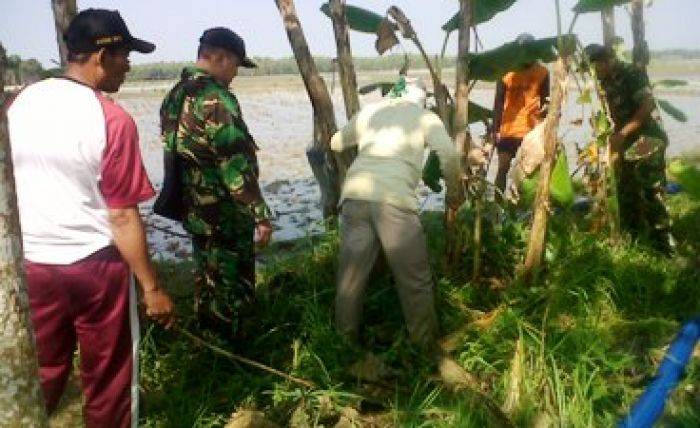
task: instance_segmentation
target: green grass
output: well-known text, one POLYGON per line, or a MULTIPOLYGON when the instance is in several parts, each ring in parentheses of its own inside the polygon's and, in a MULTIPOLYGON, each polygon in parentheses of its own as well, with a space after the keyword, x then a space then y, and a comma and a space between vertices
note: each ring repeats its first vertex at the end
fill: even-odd
MULTIPOLYGON (((265 252, 265 266, 259 270, 259 303, 249 340, 232 351, 314 382, 318 388, 310 392, 273 375, 227 361, 175 334, 151 327, 146 330, 141 351, 144 394, 143 425, 150 427, 223 426, 233 411, 251 409, 263 411, 268 418, 280 424, 333 426, 348 407, 357 410, 365 422, 380 426, 445 426, 478 427, 503 425, 485 405, 503 406, 510 396, 512 404, 508 417, 514 426, 556 426, 587 427, 612 426, 626 412, 653 375, 666 347, 684 320, 700 314, 700 203, 682 195, 668 198, 680 247, 678 256, 667 259, 640 244, 624 241, 616 244, 577 229, 577 221, 555 220, 551 231, 547 270, 539 283, 529 288, 513 284, 506 262, 521 257, 526 230, 517 222, 507 223, 486 241, 485 267, 489 278, 476 284, 467 283, 468 269, 455 269, 447 276, 442 269, 443 232, 439 213, 423 215, 437 283, 437 306, 445 334, 452 334, 455 360, 478 379, 482 395, 474 391, 451 392, 435 379, 435 366, 418 351, 407 344, 398 300, 385 264, 380 263, 373 272, 365 306, 365 344, 396 373, 392 378, 376 383, 359 382, 347 369, 364 352, 345 343, 333 330, 333 305, 338 238, 335 234, 301 240, 291 245, 276 245, 265 252), (487 269, 490 262, 499 269, 487 269), (482 314, 493 315, 486 322, 482 314)), ((661 427, 700 427, 700 359, 694 358, 681 384, 671 397, 661 427)), ((187 264, 164 264, 159 267, 164 280, 177 299, 182 323, 191 329, 191 266, 187 264)), ((213 343, 221 344, 216 337, 207 338, 213 343)), ((471 266, 466 253, 465 265, 471 266)))

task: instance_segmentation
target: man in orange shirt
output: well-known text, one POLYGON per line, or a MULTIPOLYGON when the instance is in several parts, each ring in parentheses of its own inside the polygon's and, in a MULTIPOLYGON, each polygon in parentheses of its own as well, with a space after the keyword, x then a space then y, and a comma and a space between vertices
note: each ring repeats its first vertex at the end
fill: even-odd
MULTIPOLYGON (((494 122, 493 126, 494 138, 498 152, 498 168, 496 180, 496 185, 502 194, 505 190, 507 175, 512 161, 525 135, 533 129, 546 115, 546 107, 549 94, 549 74, 547 69, 536 61, 527 65, 520 70, 508 72, 497 84, 496 95, 494 105, 494 122)), ((515 41, 520 44, 524 44, 534 41, 533 35, 521 34, 515 41)))

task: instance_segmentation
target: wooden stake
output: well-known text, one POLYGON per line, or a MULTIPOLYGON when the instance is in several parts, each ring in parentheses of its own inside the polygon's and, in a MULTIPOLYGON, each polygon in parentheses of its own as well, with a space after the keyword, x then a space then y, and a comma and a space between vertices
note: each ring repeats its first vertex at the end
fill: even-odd
POLYGON ((543 161, 540 167, 540 177, 533 209, 533 220, 528 244, 526 257, 520 269, 519 277, 527 283, 532 283, 541 269, 542 259, 546 242, 546 237, 549 209, 550 181, 552 172, 556 157, 558 142, 558 129, 563 101, 567 83, 567 72, 566 59, 560 56, 555 65, 553 93, 545 125, 545 153, 543 161))
POLYGON ((345 0, 330 0, 330 8, 336 42, 340 80, 343 93, 346 115, 349 120, 352 117, 359 111, 360 107, 357 86, 357 81, 353 61, 346 19, 345 12, 345 0))
POLYGON ((342 178, 351 160, 341 156, 332 156, 330 150, 330 141, 337 129, 333 105, 326 85, 319 73, 314 60, 310 52, 293 0, 275 0, 301 75, 313 108, 314 126, 313 148, 308 155, 314 175, 319 183, 321 191, 321 202, 323 210, 324 218, 331 218, 337 215, 337 207, 339 200, 342 178))
POLYGON ((76 0, 51 0, 52 9, 53 11, 57 42, 60 59, 60 66, 65 67, 67 63, 67 56, 68 54, 67 47, 63 39, 63 35, 70 23, 77 13, 76 0))
POLYGON ((647 43, 645 39, 644 6, 643 0, 632 0, 631 7, 632 11, 631 24, 633 39, 633 62, 636 67, 642 70, 645 70, 649 62, 649 52, 647 43))
POLYGON ((611 6, 604 9, 601 13, 603 32, 603 37, 604 45, 609 47, 613 47, 615 43, 616 34, 615 33, 615 23, 614 6, 611 6))

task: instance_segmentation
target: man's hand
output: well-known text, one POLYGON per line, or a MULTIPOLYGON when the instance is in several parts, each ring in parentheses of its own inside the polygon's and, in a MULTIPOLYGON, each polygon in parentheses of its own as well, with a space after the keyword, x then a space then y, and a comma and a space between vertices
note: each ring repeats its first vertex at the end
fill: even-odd
POLYGON ((614 152, 618 152, 618 153, 622 151, 626 136, 624 135, 620 132, 616 132, 609 137, 609 141, 611 149, 614 152))
POLYGON ((114 244, 135 275, 142 288, 147 315, 167 328, 171 326, 174 320, 173 311, 173 304, 166 292, 159 287, 155 269, 151 263, 148 255, 145 230, 137 206, 117 209, 108 209, 110 228, 113 235, 114 244))
POLYGON ((446 195, 446 203, 448 210, 448 216, 450 212, 455 215, 458 210, 466 200, 466 196, 462 190, 463 189, 458 189, 460 190, 454 193, 448 192, 446 195))
POLYGON ((146 309, 146 315, 167 329, 169 329, 173 324, 175 319, 174 312, 174 306, 168 294, 161 287, 155 287, 144 291, 143 298, 146 309))
POLYGON ((255 243, 260 247, 266 247, 270 240, 273 230, 272 226, 269 220, 264 220, 256 224, 255 233, 255 243))
POLYGON ((455 223, 456 219, 456 214, 457 210, 456 208, 448 207, 447 211, 446 212, 446 216, 445 221, 446 219, 446 224, 448 227, 452 227, 455 223))
POLYGON ((486 164, 488 160, 488 156, 489 152, 486 148, 477 147, 470 150, 467 157, 467 160, 470 166, 482 166, 486 164))

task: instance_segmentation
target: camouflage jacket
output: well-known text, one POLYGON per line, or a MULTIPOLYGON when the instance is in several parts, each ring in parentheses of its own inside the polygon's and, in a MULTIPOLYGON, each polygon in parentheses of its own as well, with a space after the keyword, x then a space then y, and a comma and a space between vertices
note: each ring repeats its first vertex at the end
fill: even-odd
POLYGON ((221 230, 238 227, 270 218, 270 212, 263 198, 258 182, 259 171, 256 154, 257 147, 242 117, 238 101, 234 95, 203 70, 193 67, 183 69, 180 82, 167 94, 160 111, 162 140, 166 150, 175 151, 182 160, 182 177, 184 202, 187 208, 183 225, 190 233, 198 235, 212 235, 221 230))
MULTIPOLYGON (((632 65, 618 61, 609 77, 600 80, 605 94, 615 126, 618 130, 627 124, 633 117, 647 97, 653 97, 652 90, 647 74, 643 71, 637 69, 632 65)), ((650 115, 637 133, 628 139, 630 143, 642 135, 662 139, 665 143, 668 139, 662 127, 660 115, 656 105, 650 115)))

